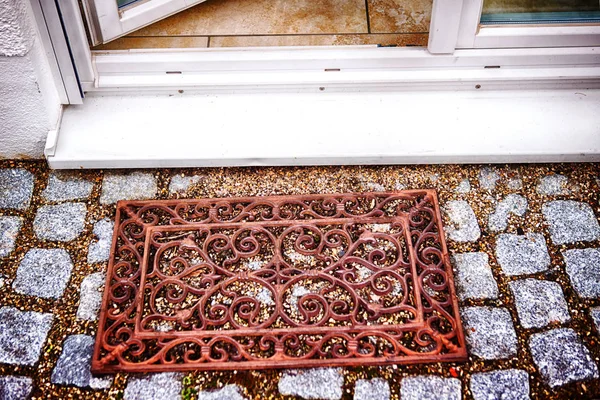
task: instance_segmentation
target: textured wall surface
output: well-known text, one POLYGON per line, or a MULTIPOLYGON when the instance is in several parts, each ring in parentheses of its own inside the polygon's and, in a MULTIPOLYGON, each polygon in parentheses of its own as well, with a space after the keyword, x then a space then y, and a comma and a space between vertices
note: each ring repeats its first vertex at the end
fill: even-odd
POLYGON ((60 113, 60 103, 49 68, 45 53, 36 32, 33 16, 28 8, 25 0, 0 0, 0 158, 43 158, 43 150, 48 130, 55 129, 60 113))

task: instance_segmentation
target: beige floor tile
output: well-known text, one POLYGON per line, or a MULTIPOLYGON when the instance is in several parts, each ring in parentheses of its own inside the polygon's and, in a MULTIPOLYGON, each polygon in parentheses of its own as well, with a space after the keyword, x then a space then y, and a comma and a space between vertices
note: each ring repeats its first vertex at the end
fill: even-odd
POLYGON ((368 33, 365 0, 209 0, 203 3, 137 31, 131 36, 167 36, 190 35, 210 36, 225 35, 260 35, 277 34, 368 33))
POLYGON ((432 0, 368 0, 371 33, 401 33, 428 32, 430 23, 432 3, 432 0))
POLYGON ((424 34, 349 34, 345 35, 291 35, 277 36, 273 35, 269 36, 219 36, 210 38, 210 47, 249 47, 272 46, 316 46, 339 45, 355 45, 378 44, 387 46, 391 45, 402 46, 426 46, 428 35, 424 34))
POLYGON ((208 46, 208 37, 122 37, 106 44, 94 47, 93 50, 117 50, 140 49, 169 48, 200 48, 208 46))

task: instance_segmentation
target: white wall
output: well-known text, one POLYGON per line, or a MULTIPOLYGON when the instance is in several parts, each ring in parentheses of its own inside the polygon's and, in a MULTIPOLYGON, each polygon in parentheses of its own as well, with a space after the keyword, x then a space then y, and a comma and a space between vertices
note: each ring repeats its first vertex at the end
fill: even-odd
POLYGON ((34 18, 27 0, 0 0, 0 158, 42 158, 46 137, 49 130, 55 129, 60 116, 61 106, 45 53, 35 27, 34 18))

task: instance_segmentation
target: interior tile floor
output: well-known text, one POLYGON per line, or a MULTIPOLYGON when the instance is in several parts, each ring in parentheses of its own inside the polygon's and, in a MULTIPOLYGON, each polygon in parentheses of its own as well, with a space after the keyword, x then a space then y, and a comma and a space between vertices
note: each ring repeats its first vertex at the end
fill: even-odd
POLYGON ((276 46, 357 45, 411 46, 426 46, 431 13, 432 0, 209 0, 106 44, 94 48, 94 50, 122 50, 152 48, 186 48, 276 46))

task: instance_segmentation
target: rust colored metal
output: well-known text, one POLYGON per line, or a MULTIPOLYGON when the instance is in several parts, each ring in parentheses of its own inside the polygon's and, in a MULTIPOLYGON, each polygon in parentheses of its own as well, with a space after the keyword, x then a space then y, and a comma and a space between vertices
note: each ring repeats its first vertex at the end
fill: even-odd
POLYGON ((397 364, 466 360, 467 355, 436 193, 432 189, 386 193, 341 194, 217 199, 119 202, 106 284, 92 364, 94 373, 164 371, 206 369, 211 370, 397 364))

